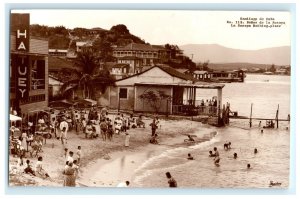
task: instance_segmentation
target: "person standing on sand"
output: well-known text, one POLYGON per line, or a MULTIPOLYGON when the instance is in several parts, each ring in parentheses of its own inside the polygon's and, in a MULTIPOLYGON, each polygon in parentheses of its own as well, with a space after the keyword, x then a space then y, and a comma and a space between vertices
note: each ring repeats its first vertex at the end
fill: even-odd
POLYGON ((175 179, 171 176, 170 172, 166 172, 166 176, 168 179, 169 188, 170 187, 177 187, 177 183, 175 179))
POLYGON ((125 147, 129 147, 129 143, 130 137, 129 133, 126 132, 125 135, 125 147))
POLYGON ((215 155, 214 162, 216 166, 219 166, 220 159, 218 149, 217 151, 217 147, 214 147, 215 154, 213 155, 215 155))
POLYGON ((156 130, 158 127, 155 121, 155 119, 154 117, 152 124, 151 122, 149 126, 151 126, 152 134, 153 137, 156 133, 156 130))
POLYGON ((80 164, 81 154, 82 154, 81 150, 81 146, 78 146, 77 153, 76 151, 77 159, 77 163, 80 164))
POLYGON ((63 173, 65 176, 64 182, 64 186, 73 187, 75 187, 76 183, 75 181, 76 181, 75 173, 76 169, 73 166, 73 162, 69 162, 67 167, 65 168, 63 173))
POLYGON ((63 145, 65 143, 63 142, 67 140, 67 132, 69 127, 67 121, 66 123, 66 119, 67 118, 63 117, 62 122, 61 122, 59 127, 61 131, 60 138, 62 142, 63 145))

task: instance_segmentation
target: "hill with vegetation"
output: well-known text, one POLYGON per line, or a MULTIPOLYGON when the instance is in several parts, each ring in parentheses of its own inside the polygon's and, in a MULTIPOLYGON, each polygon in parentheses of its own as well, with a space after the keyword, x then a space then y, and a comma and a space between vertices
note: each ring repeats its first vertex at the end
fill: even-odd
POLYGON ((76 45, 76 41, 91 41, 93 42, 98 40, 104 43, 108 42, 111 45, 124 46, 132 42, 136 43, 145 44, 145 41, 140 38, 136 36, 131 34, 125 25, 120 24, 118 25, 112 26, 110 30, 106 30, 101 28, 94 28, 90 29, 82 28, 78 27, 73 29, 68 29, 63 26, 57 26, 53 27, 42 25, 34 24, 30 26, 30 35, 34 36, 46 38, 49 40, 49 49, 75 49, 76 45))

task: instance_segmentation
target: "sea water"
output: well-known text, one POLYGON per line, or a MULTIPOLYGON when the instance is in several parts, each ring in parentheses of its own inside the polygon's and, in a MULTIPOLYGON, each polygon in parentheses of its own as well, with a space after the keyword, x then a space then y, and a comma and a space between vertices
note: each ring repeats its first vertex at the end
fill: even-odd
MULTIPOLYGON (((161 153, 147 160, 136 169, 133 179, 132 186, 137 187, 169 187, 165 174, 168 170, 177 181, 179 187, 198 188, 264 188, 269 187, 270 181, 281 182, 280 188, 285 188, 289 186, 290 133, 288 122, 279 122, 279 129, 265 129, 261 134, 261 129, 258 125, 258 121, 254 121, 251 130, 245 120, 231 121, 231 125, 223 128, 219 128, 202 125, 199 131, 203 128, 212 132, 217 130, 217 134, 213 136, 207 141, 192 146, 188 145, 184 145, 176 147, 170 147, 161 153), (214 165, 213 158, 208 156, 208 151, 213 149, 213 147, 217 147, 219 151, 221 159, 218 167, 214 165), (223 146, 225 142, 232 142, 231 150, 225 150, 223 146), (187 160, 187 153, 192 153, 194 160, 187 160), (233 158, 234 153, 238 153, 238 159, 233 158), (254 154, 254 148, 258 148, 258 153, 254 154), (251 164, 251 169, 247 169, 247 164, 251 164)), ((227 83, 223 89, 223 102, 229 102, 232 110, 237 111, 239 115, 248 116, 250 114, 251 102, 253 104, 252 117, 275 118, 276 112, 279 104, 279 119, 286 119, 288 114, 290 114, 290 76, 247 75, 245 83, 227 83)), ((205 99, 215 95, 215 91, 206 90, 198 92, 197 99, 205 99)))

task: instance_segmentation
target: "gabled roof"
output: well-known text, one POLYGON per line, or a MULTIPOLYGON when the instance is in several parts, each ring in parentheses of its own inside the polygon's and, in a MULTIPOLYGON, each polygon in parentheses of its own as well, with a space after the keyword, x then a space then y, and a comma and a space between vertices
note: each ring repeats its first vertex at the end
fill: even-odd
POLYGON ((147 71, 152 70, 152 69, 157 67, 158 68, 159 68, 170 75, 184 80, 194 81, 192 82, 199 81, 190 76, 179 72, 175 69, 168 66, 154 66, 148 69, 143 71, 143 72, 135 74, 131 76, 126 77, 118 80, 115 82, 120 81, 126 79, 128 79, 132 77, 140 75, 147 72, 147 71))
POLYGON ((160 68, 166 72, 167 73, 171 75, 185 80, 196 81, 197 81, 197 80, 190 76, 182 73, 171 67, 163 66, 159 66, 159 68, 160 68))
POLYGON ((181 73, 184 73, 188 71, 188 69, 184 68, 186 69, 182 68, 177 68, 179 69, 174 69, 181 73))

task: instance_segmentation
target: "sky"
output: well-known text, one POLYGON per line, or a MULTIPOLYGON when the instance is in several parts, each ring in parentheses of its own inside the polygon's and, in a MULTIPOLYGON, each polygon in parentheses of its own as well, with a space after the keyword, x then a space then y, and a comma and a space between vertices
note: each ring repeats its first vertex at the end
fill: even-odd
MULTIPOLYGON (((226 47, 238 49, 253 50, 281 46, 290 46, 290 14, 287 12, 263 11, 265 12, 243 11, 219 11, 163 10, 57 10, 40 10, 36 9, 34 10, 11 10, 15 13, 30 13, 30 23, 51 26, 58 26, 62 25, 68 28, 73 28, 77 27, 88 28, 98 27, 108 29, 115 25, 120 24, 126 25, 130 32, 151 44, 175 44, 180 46, 187 44, 218 44, 226 47), (269 22, 285 22, 279 27, 266 28, 264 27, 255 28, 237 27, 231 27, 230 21, 236 24, 236 21, 240 21, 240 17, 247 18, 264 18, 263 23, 266 23, 266 18, 274 18, 269 22)), ((247 24, 247 19, 242 21, 247 24)))

